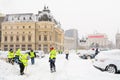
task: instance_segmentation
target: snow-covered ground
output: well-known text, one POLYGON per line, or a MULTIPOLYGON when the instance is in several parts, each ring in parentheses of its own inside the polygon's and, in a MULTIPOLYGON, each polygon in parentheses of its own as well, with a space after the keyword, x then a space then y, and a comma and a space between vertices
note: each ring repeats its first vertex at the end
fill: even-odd
POLYGON ((59 54, 57 55, 56 64, 56 72, 54 73, 50 73, 50 71, 48 59, 48 55, 44 56, 46 57, 41 59, 36 58, 35 61, 35 65, 31 65, 29 59, 29 64, 27 68, 25 70, 25 75, 21 76, 20 74, 19 76, 19 66, 17 64, 13 65, 10 64, 5 62, 6 61, 0 60, 0 80, 120 80, 120 74, 113 74, 105 72, 101 72, 101 71, 93 67, 92 62, 89 58, 89 60, 85 60, 81 59, 74 53, 70 53, 69 60, 67 60, 65 59, 65 55, 63 54, 59 54))

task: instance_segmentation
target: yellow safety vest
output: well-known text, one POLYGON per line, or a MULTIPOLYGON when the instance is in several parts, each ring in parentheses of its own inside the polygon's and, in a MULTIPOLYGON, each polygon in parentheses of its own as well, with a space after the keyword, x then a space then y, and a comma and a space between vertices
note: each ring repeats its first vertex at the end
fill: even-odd
POLYGON ((19 49, 17 50, 15 55, 18 56, 22 55, 21 54, 20 51, 22 50, 19 49))
POLYGON ((28 64, 28 59, 29 55, 27 54, 21 54, 20 59, 20 60, 24 65, 25 66, 29 65, 28 64))
POLYGON ((35 57, 34 52, 30 52, 30 58, 31 58, 35 57))
POLYGON ((14 58, 14 52, 10 52, 9 50, 8 54, 8 58, 14 58))
POLYGON ((56 58, 56 54, 57 54, 56 50, 52 49, 54 50, 51 50, 50 55, 50 59, 56 58))

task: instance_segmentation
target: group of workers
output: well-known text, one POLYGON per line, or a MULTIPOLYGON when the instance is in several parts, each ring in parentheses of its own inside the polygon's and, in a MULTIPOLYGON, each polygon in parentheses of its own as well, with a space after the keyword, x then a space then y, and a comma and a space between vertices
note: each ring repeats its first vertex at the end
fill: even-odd
POLYGON ((22 54, 20 49, 17 50, 15 54, 14 53, 12 49, 10 49, 7 56, 8 58, 8 62, 12 64, 13 65, 15 61, 18 65, 19 63, 20 71, 20 75, 23 75, 24 74, 24 70, 25 68, 28 64, 28 61, 31 57, 31 64, 34 64, 35 62, 34 57, 35 59, 36 55, 35 53, 31 48, 30 52, 23 54, 22 54))
MULTIPOLYGON (((36 55, 35 53, 31 48, 30 52, 28 52, 24 54, 22 54, 20 49, 17 50, 15 54, 14 53, 12 49, 10 49, 8 53, 8 62, 14 64, 15 61, 18 65, 19 63, 20 71, 20 75, 23 75, 24 74, 24 70, 25 68, 28 64, 28 60, 31 59, 31 64, 34 64, 35 62, 34 57, 35 59, 36 55)), ((55 47, 51 47, 50 49, 49 56, 50 67, 50 71, 51 73, 56 72, 56 68, 55 63, 57 52, 54 48, 55 47)), ((66 56, 65 58, 68 60, 68 57, 69 51, 67 50, 66 52, 65 50, 66 56)))

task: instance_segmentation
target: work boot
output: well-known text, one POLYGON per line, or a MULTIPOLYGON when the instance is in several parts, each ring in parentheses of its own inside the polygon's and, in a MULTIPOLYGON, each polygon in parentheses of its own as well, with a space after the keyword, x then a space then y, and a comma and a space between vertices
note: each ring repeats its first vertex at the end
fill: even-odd
POLYGON ((53 69, 51 68, 50 70, 52 74, 53 70, 53 69))
POLYGON ((21 73, 19 74, 22 75, 25 73, 23 72, 21 73))

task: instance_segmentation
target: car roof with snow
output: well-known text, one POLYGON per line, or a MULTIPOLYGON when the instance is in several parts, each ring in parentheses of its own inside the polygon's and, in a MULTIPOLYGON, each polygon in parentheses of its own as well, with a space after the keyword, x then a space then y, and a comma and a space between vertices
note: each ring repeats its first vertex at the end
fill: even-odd
POLYGON ((114 49, 106 51, 102 51, 95 57, 98 58, 105 58, 118 59, 120 60, 120 50, 118 49, 114 49))

